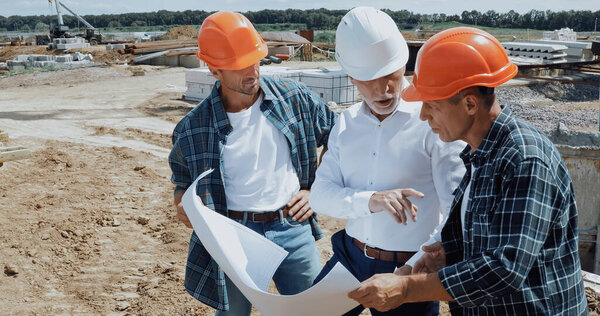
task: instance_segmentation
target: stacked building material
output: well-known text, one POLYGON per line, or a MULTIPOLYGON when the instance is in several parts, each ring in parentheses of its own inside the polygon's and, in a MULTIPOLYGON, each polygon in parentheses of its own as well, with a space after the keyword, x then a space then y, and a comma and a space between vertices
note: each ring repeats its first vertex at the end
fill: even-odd
MULTIPOLYGON (((263 66, 261 69, 261 75, 274 77, 294 79, 303 83, 325 101, 332 101, 339 105, 348 105, 357 102, 358 98, 358 91, 351 83, 348 76, 340 70, 314 69, 292 69, 287 67, 263 66)), ((185 99, 196 101, 201 101, 209 95, 216 80, 207 69, 186 70, 186 91, 184 95, 185 99)))
POLYGON ((89 64, 93 58, 91 54, 84 54, 77 52, 72 55, 70 54, 57 56, 51 55, 17 55, 14 60, 7 60, 7 66, 9 70, 24 70, 25 68, 36 67, 46 67, 51 66, 59 68, 72 68, 89 64))
POLYGON ((89 48, 90 44, 85 42, 85 39, 80 37, 75 37, 73 38, 55 38, 52 43, 48 44, 48 49, 54 49, 65 50, 81 48, 89 48))
POLYGON ((558 45, 562 45, 568 47, 565 51, 567 56, 565 57, 568 62, 594 61, 594 55, 592 51, 592 42, 572 41, 567 41, 551 40, 543 39, 541 40, 533 40, 530 42, 537 44, 558 45))
POLYGON ((568 62, 565 58, 567 55, 566 51, 568 47, 564 45, 536 43, 520 42, 504 42, 502 44, 509 56, 524 57, 531 58, 539 60, 541 64, 551 64, 568 62))
POLYGON ((577 39, 577 33, 572 30, 573 29, 567 28, 563 28, 559 30, 549 31, 544 31, 542 36, 544 40, 548 40, 569 41, 576 41, 577 39))
MULTIPOLYGON (((197 39, 190 39, 188 40, 166 40, 158 41, 146 42, 131 44, 125 44, 125 49, 118 49, 119 53, 126 54, 140 55, 145 54, 153 53, 175 49, 191 47, 197 46, 197 39)), ((196 53, 192 51, 190 54, 196 53)))

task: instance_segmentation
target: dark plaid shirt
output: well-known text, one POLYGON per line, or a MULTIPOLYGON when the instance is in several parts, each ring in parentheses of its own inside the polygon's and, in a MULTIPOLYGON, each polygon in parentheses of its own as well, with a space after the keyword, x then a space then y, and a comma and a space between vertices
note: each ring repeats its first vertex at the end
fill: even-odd
MULTIPOLYGON (((207 207, 225 215, 227 211, 226 199, 222 177, 223 163, 221 158, 223 147, 232 128, 222 104, 218 90, 221 82, 216 82, 210 95, 184 117, 175 128, 172 136, 173 148, 169 156, 169 163, 173 173, 172 182, 176 185, 175 194, 187 188, 204 171, 214 168, 213 172, 198 182, 197 193, 207 207)), ((260 109, 271 123, 284 134, 288 142, 292 162, 299 179, 301 189, 308 190, 313 183, 317 166, 317 147, 327 144, 329 133, 336 120, 335 114, 328 109, 327 105, 305 86, 295 81, 284 79, 277 80, 261 76, 260 83, 264 96, 260 109)), ((223 273, 200 242, 196 234, 192 232, 186 268, 185 285, 187 291, 198 300, 217 309, 228 310, 228 302, 223 273)), ((315 216, 309 218, 315 240, 323 237, 315 216)))
POLYGON ((452 315, 588 315, 578 252, 577 208, 571 180, 561 156, 548 138, 513 115, 508 107, 504 107, 477 150, 471 154, 469 146, 460 154, 468 171, 455 193, 455 198, 450 215, 442 231, 442 240, 446 255, 447 266, 439 271, 438 275, 444 287, 455 300, 450 304, 452 315), (463 201, 468 202, 465 218, 465 239, 461 228, 460 207, 463 201), (475 169, 469 197, 463 200, 463 194, 470 180, 471 168, 475 169))

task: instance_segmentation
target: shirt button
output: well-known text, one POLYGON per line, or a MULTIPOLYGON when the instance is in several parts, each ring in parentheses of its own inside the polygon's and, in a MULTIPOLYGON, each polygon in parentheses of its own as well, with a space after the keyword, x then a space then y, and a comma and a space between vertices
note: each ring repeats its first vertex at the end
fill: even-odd
POLYGON ((381 127, 383 125, 380 123, 379 122, 378 127, 381 127))
POLYGON ((373 151, 372 156, 376 156, 376 152, 374 152, 373 151))
POLYGON ((373 182, 371 181, 368 183, 371 185, 373 185, 373 182))

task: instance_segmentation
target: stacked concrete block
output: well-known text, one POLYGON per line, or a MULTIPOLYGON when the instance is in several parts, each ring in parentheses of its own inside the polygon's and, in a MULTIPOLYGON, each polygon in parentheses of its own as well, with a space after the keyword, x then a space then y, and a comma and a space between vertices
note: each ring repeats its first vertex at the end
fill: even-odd
POLYGON ((34 61, 29 64, 33 67, 41 68, 45 67, 56 66, 57 62, 53 61, 34 61))
POLYGON ((31 55, 19 55, 15 56, 15 58, 17 61, 26 61, 26 63, 29 59, 29 56, 31 55))
POLYGON ((358 91, 354 85, 350 81, 350 79, 346 73, 340 70, 330 71, 319 69, 307 69, 309 70, 304 70, 299 73, 299 80, 315 93, 322 99, 326 101, 332 101, 340 105, 347 105, 355 103, 358 98, 358 91))
POLYGON ((59 63, 70 62, 74 61, 73 60, 73 56, 71 55, 65 55, 61 56, 56 56, 56 57, 55 61, 59 63))
POLYGON ((532 43, 546 44, 553 45, 562 45, 568 47, 565 51, 567 55, 566 57, 567 61, 571 62, 588 61, 594 61, 594 55, 592 52, 592 42, 571 41, 567 41, 549 40, 541 39, 543 40, 533 40, 532 43))
POLYGON ((543 32, 543 39, 546 40, 571 41, 576 41, 577 39, 577 33, 572 30, 573 29, 567 28, 561 28, 563 29, 552 31, 547 31, 543 32))
POLYGON ((24 61, 14 60, 8 60, 7 63, 7 65, 9 69, 14 71, 17 70, 23 70, 28 66, 29 66, 28 62, 24 61))
POLYGON ((66 50, 80 48, 86 48, 90 47, 90 44, 85 42, 85 38, 76 37, 74 38, 57 38, 53 39, 53 42, 49 44, 49 48, 52 49, 66 50))
POLYGON ((502 44, 509 56, 533 58, 539 60, 541 64, 551 64, 568 62, 565 58, 567 55, 566 51, 568 47, 564 45, 540 43, 520 42, 504 42, 502 44))

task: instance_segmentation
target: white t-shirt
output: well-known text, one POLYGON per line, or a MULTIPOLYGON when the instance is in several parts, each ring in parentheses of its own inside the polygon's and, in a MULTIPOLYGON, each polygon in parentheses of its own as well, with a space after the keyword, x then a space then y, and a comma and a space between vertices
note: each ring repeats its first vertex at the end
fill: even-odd
POLYGON ((287 204, 292 196, 298 192, 300 188, 298 177, 291 161, 289 146, 284 134, 273 125, 259 109, 265 95, 261 94, 256 102, 248 109, 241 112, 227 113, 232 129, 223 150, 222 156, 224 167, 223 171, 225 192, 228 209, 241 211, 264 212, 277 210, 287 204))
POLYGON ((471 167, 471 176, 468 184, 464 192, 461 205, 461 225, 463 233, 463 240, 467 240, 466 239, 465 220, 466 212, 469 200, 471 185, 473 181, 473 177, 475 169, 472 164, 471 167))

